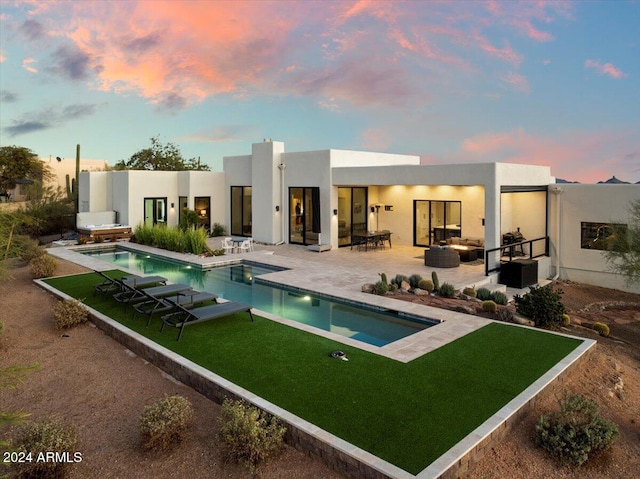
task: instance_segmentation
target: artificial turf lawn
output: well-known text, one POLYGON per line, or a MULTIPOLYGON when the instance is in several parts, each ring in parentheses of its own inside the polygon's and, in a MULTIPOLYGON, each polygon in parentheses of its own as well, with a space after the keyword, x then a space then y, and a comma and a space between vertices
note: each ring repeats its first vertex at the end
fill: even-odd
POLYGON ((131 320, 131 307, 125 313, 120 303, 93 295, 93 285, 101 282, 97 274, 91 273, 45 280, 51 285, 150 339, 335 435, 413 474, 417 474, 482 423, 578 346, 582 341, 537 331, 493 323, 405 364, 256 316, 252 323, 247 314, 240 314, 187 327, 180 342, 176 341, 177 331, 171 327, 160 333, 160 319, 155 317, 149 329, 141 315, 131 320), (329 353, 338 349, 345 351, 349 362, 329 358, 329 353))

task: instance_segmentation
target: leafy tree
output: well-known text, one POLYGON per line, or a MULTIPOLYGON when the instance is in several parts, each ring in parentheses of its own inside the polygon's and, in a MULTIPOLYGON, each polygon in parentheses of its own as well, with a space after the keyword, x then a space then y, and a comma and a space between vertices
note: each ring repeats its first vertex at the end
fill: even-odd
POLYGON ((183 157, 178 147, 172 143, 162 144, 157 136, 151 138, 151 147, 143 149, 137 152, 127 161, 122 160, 115 165, 114 169, 119 170, 154 170, 173 171, 192 170, 209 171, 208 165, 201 164, 199 160, 194 158, 186 160, 183 157))
POLYGON ((47 164, 39 160, 37 154, 25 147, 13 146, 0 146, 0 192, 4 192, 8 190, 16 187, 16 181, 23 178, 33 180, 45 181, 53 178, 53 175, 47 164))
POLYGON ((625 277, 625 282, 629 285, 640 284, 640 200, 635 200, 631 202, 629 207, 630 219, 629 223, 625 225, 615 223, 611 225, 613 234, 610 237, 608 244, 608 250, 603 252, 604 257, 608 264, 610 270, 625 277))

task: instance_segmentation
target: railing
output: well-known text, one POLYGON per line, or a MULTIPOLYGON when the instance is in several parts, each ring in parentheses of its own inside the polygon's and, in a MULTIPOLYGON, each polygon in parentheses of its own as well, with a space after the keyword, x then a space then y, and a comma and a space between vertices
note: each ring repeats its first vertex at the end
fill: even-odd
POLYGON ((489 276, 489 273, 500 270, 500 264, 507 261, 505 257, 508 257, 508 262, 512 261, 514 257, 532 259, 544 256, 549 256, 549 237, 541 237, 535 239, 518 242, 500 246, 496 248, 485 250, 485 256, 484 260, 485 266, 485 275, 489 276), (489 269, 489 261, 490 255, 495 255, 491 258, 495 260, 496 266, 489 269))

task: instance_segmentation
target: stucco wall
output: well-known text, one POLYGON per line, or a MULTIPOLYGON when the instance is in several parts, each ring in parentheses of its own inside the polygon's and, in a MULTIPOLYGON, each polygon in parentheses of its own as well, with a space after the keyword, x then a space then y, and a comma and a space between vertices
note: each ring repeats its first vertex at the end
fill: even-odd
POLYGON ((640 199, 640 185, 608 184, 585 185, 575 184, 559 184, 552 186, 563 190, 559 196, 549 192, 550 211, 549 216, 552 260, 553 265, 557 265, 557 252, 560 247, 560 278, 634 292, 640 292, 640 285, 627 285, 622 277, 609 272, 601 251, 581 248, 581 222, 630 223, 628 208, 631 201, 640 199), (560 240, 558 244, 558 229, 556 215, 558 203, 560 201, 560 240))

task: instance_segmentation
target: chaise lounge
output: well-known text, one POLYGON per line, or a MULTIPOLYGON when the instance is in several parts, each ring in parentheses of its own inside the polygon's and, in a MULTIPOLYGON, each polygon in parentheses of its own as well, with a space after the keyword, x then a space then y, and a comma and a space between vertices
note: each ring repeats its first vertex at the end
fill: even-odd
POLYGON ((94 270, 94 272, 103 278, 103 282, 94 286, 94 294, 99 293, 104 295, 105 298, 109 292, 119 293, 131 288, 142 287, 166 283, 167 279, 161 276, 147 276, 131 275, 125 276, 119 279, 110 277, 101 271, 94 270))
POLYGON ((178 341, 180 340, 185 326, 220 318, 241 312, 248 312, 252 321, 254 321, 250 306, 242 303, 229 301, 229 302, 215 304, 192 309, 188 309, 179 304, 175 303, 176 312, 162 316, 163 325, 160 330, 162 332, 165 325, 178 328, 179 330, 178 341))
POLYGON ((218 296, 212 293, 189 290, 172 294, 168 297, 164 297, 150 294, 149 290, 142 289, 141 293, 145 296, 144 300, 133 305, 133 319, 137 313, 148 315, 147 324, 147 328, 150 324, 153 314, 170 311, 174 309, 176 304, 184 307, 189 308, 207 301, 216 301, 218 296))

